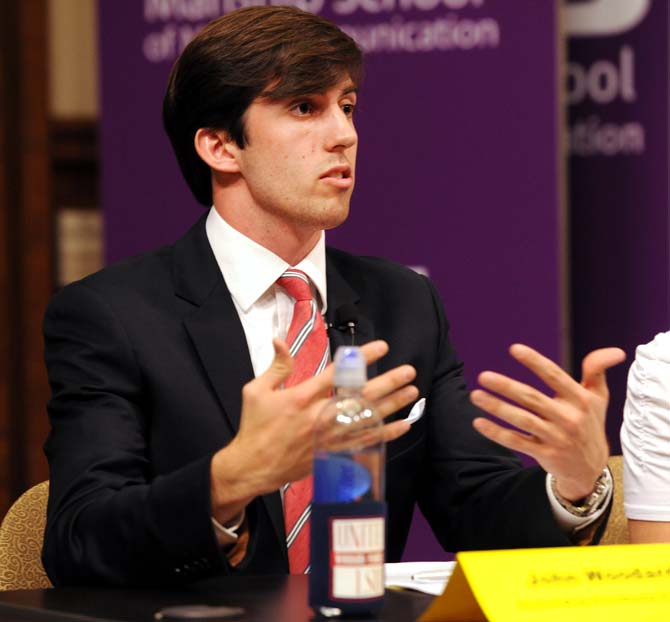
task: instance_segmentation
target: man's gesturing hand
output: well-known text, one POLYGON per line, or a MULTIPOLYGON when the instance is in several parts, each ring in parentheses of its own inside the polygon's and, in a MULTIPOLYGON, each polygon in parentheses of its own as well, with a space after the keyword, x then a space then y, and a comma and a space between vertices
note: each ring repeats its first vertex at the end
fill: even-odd
MULTIPOLYGON (((211 490, 213 515, 222 523, 234 516, 255 496, 276 490, 286 482, 302 479, 311 472, 314 447, 314 429, 317 417, 325 405, 333 386, 334 366, 330 365, 320 374, 289 388, 282 389, 282 385, 291 374, 293 363, 286 344, 280 340, 274 339, 275 356, 268 370, 244 386, 242 392, 243 401, 239 431, 230 444, 214 455, 211 467, 211 490)), ((419 393, 416 387, 407 384, 415 378, 415 368, 404 364, 370 380, 364 390, 365 397, 374 403, 381 416, 386 417, 416 399, 419 393)), ((362 352, 369 364, 384 356, 389 348, 384 341, 373 341, 361 347, 362 352)), ((404 420, 384 425, 384 438, 389 441, 405 433, 411 427, 404 420)))
POLYGON ((549 387, 555 391, 553 399, 532 387, 497 373, 489 371, 482 372, 477 379, 485 391, 480 389, 471 392, 472 403, 517 429, 509 429, 483 418, 475 419, 473 426, 484 436, 510 449, 522 452, 532 457, 548 472, 555 476, 558 493, 569 500, 575 501, 591 493, 597 478, 607 463, 609 452, 605 431, 605 419, 609 395, 605 375, 605 370, 625 360, 625 353, 617 348, 607 348, 594 351, 586 356, 582 365, 582 383, 578 383, 557 365, 531 348, 517 343, 510 348, 510 355, 534 373, 549 387), (515 404, 502 400, 491 393, 501 395, 515 404))

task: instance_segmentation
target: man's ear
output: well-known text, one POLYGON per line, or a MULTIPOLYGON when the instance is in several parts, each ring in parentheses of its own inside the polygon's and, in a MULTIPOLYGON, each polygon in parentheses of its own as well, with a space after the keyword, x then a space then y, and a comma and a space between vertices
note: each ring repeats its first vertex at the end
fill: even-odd
POLYGON ((223 173, 239 173, 240 170, 237 158, 240 148, 230 137, 227 132, 218 129, 204 128, 197 129, 194 139, 194 145, 197 152, 200 157, 213 171, 217 171, 223 173))

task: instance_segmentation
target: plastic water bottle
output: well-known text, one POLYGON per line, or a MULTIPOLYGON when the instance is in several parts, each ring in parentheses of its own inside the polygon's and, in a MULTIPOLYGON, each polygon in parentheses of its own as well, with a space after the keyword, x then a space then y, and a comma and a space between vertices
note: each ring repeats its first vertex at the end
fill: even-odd
POLYGON ((328 617, 343 615, 368 615, 378 613, 382 606, 384 595, 385 525, 385 447, 383 439, 383 421, 372 405, 364 399, 361 392, 367 380, 366 362, 358 347, 342 345, 335 354, 335 394, 321 413, 317 423, 314 468, 314 492, 310 522, 310 553, 309 604, 318 614, 328 617))

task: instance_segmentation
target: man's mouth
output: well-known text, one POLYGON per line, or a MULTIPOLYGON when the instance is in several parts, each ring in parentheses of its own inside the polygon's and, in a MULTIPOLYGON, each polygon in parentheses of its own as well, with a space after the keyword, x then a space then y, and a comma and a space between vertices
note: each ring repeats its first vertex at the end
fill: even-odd
POLYGON ((351 186, 353 182, 353 179, 351 173, 351 167, 347 165, 339 165, 327 170, 320 178, 320 179, 333 184, 334 185, 341 188, 347 188, 351 186))

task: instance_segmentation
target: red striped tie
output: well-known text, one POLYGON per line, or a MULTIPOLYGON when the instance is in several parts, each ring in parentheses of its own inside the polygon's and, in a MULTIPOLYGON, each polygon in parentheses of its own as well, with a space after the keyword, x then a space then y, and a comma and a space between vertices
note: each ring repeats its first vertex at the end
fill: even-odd
MULTIPOLYGON (((295 385, 317 374, 324 369, 329 360, 328 340, 325 325, 317 305, 312 297, 308 277, 299 270, 289 269, 277 280, 277 284, 286 290, 289 295, 295 299, 293 315, 286 340, 294 361, 293 373, 285 383, 286 387, 295 385)), ((287 484, 284 490, 284 513, 290 574, 309 573, 309 522, 312 494, 312 475, 305 479, 287 484)))

